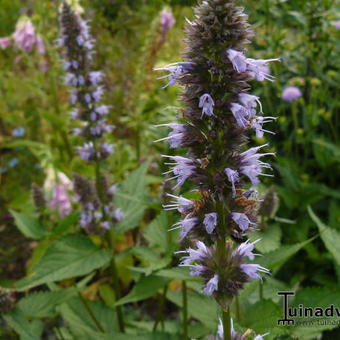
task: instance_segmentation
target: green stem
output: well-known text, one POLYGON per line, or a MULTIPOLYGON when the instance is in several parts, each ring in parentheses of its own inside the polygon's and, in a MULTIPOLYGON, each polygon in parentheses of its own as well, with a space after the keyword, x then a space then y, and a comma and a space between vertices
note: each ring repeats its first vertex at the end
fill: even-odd
POLYGON ((105 331, 95 316, 87 302, 85 298, 84 299, 80 293, 79 292, 79 296, 83 304, 89 315, 95 324, 97 328, 100 332, 105 333, 105 331))
POLYGON ((153 327, 153 332, 155 332, 159 323, 160 321, 162 325, 162 331, 164 331, 164 311, 166 296, 168 288, 168 285, 165 285, 162 295, 160 297, 159 302, 158 315, 153 327))
MULTIPOLYGON (((112 277, 113 279, 113 286, 115 293, 116 298, 117 300, 121 298, 121 291, 120 287, 119 280, 118 272, 114 256, 114 244, 113 239, 109 231, 107 232, 107 236, 112 252, 113 256, 110 264, 112 277)), ((125 331, 125 327, 123 314, 121 306, 115 306, 116 310, 118 322, 119 329, 123 334, 125 331)))
POLYGON ((260 301, 263 300, 264 296, 263 295, 263 284, 260 280, 259 282, 259 297, 260 301))
POLYGON ((231 340, 231 323, 230 312, 230 308, 228 307, 224 310, 223 311, 222 315, 222 319, 224 334, 224 340, 231 340))
POLYGON ((56 327, 57 328, 54 328, 55 331, 58 338, 60 338, 60 340, 65 340, 65 339, 60 329, 56 327))
POLYGON ((238 319, 239 322, 241 319, 241 311, 240 307, 239 296, 236 296, 235 299, 236 314, 236 318, 238 319))
POLYGON ((187 286, 185 281, 182 281, 182 293, 183 317, 182 324, 183 322, 183 339, 186 340, 188 339, 188 309, 187 290, 187 286))

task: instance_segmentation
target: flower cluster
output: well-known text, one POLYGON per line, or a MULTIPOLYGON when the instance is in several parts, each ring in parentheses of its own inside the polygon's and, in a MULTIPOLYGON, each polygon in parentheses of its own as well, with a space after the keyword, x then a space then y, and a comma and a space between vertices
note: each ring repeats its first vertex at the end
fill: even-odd
POLYGON ((162 34, 166 34, 172 27, 175 23, 176 21, 171 11, 167 10, 168 9, 163 9, 160 14, 160 20, 161 30, 162 34))
POLYGON ((85 178, 77 174, 74 177, 74 187, 77 201, 81 204, 82 208, 80 216, 80 226, 89 232, 94 233, 100 231, 110 229, 113 223, 120 221, 125 216, 119 208, 115 209, 112 203, 114 194, 117 186, 113 185, 109 188, 106 178, 102 175, 101 182, 101 191, 102 197, 99 198, 95 185, 92 181, 85 178))
POLYGON ((77 147, 78 154, 81 159, 92 164, 95 171, 95 182, 78 175, 74 175, 74 189, 82 209, 80 216, 80 226, 89 232, 102 232, 110 228, 116 222, 122 219, 124 215, 120 209, 115 209, 112 203, 115 186, 109 184, 108 179, 101 172, 101 162, 109 157, 114 151, 114 145, 106 142, 104 136, 112 131, 113 127, 107 123, 106 118, 110 110, 108 106, 101 103, 102 96, 104 91, 102 86, 103 72, 90 70, 93 57, 94 40, 90 34, 88 23, 64 1, 61 11, 60 18, 61 35, 59 39, 59 45, 63 48, 64 54, 65 84, 70 86, 70 101, 74 108, 71 114, 71 119, 79 122, 79 127, 73 129, 75 135, 81 137, 84 141, 82 146, 77 147))
POLYGON ((22 17, 16 24, 16 28, 12 36, 0 38, 0 47, 4 49, 8 47, 13 43, 20 49, 28 53, 32 51, 34 47, 37 49, 38 53, 42 55, 45 54, 45 46, 41 36, 37 34, 35 28, 32 23, 30 19, 26 17, 22 17))
POLYGON ((247 180, 251 187, 259 185, 259 176, 273 176, 265 172, 272 169, 269 163, 262 161, 265 156, 274 155, 270 152, 261 152, 268 144, 246 149, 248 131, 254 129, 257 137, 262 137, 265 132, 273 133, 263 128, 263 124, 271 122, 277 118, 263 115, 260 98, 248 93, 249 87, 248 82, 252 80, 262 81, 266 80, 273 81, 274 77, 269 74, 268 63, 279 59, 258 60, 246 57, 244 48, 253 35, 242 8, 236 6, 235 1, 215 0, 206 0, 197 8, 195 19, 187 25, 187 35, 186 42, 188 46, 185 56, 185 61, 176 63, 157 69, 169 72, 163 77, 168 81, 165 87, 178 83, 184 87, 182 100, 185 107, 183 111, 183 122, 162 125, 172 129, 168 136, 159 140, 167 140, 171 148, 190 148, 186 156, 164 156, 171 168, 166 174, 171 174, 167 180, 176 180, 175 188, 192 185, 200 198, 192 200, 169 193, 170 202, 164 205, 166 210, 177 209, 182 215, 182 220, 174 225, 173 229, 180 229, 180 237, 184 244, 192 245, 184 251, 180 265, 191 267, 191 275, 202 277, 204 283, 203 292, 214 297, 223 308, 227 307, 246 282, 261 278, 261 274, 270 272, 257 264, 246 262, 255 258, 253 251, 255 242, 251 243, 247 240, 247 233, 256 228, 259 202, 255 189, 245 187, 247 180))
POLYGON ((61 33, 59 40, 59 45, 64 48, 65 54, 64 68, 66 72, 65 80, 65 84, 71 87, 70 94, 70 101, 74 108, 71 114, 72 120, 79 120, 81 123, 79 128, 74 129, 74 134, 81 136, 84 140, 84 144, 77 148, 80 158, 86 161, 92 161, 103 160, 110 156, 114 150, 114 146, 103 141, 102 138, 105 133, 110 133, 113 127, 106 122, 106 117, 109 112, 109 107, 100 103, 104 91, 102 86, 103 74, 101 71, 91 71, 90 69, 92 60, 94 41, 90 34, 88 23, 81 18, 78 14, 74 12, 68 4, 63 3, 60 19, 61 33))

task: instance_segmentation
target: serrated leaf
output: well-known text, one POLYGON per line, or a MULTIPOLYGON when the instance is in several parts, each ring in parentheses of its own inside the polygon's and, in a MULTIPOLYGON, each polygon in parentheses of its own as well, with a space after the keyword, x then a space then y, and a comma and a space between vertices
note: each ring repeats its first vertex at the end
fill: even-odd
POLYGON ((31 275, 17 282, 16 287, 19 290, 23 290, 51 282, 55 282, 88 274, 94 270, 107 264, 111 258, 111 251, 104 249, 102 249, 94 244, 85 236, 77 234, 71 234, 73 235, 68 235, 58 241, 50 248, 48 250, 39 263, 34 267, 31 275))
POLYGON ((123 233, 135 228, 143 218, 146 207, 145 197, 147 196, 146 172, 149 164, 145 163, 139 168, 130 174, 127 178, 121 185, 119 190, 115 195, 115 202, 116 206, 124 212, 125 216, 118 224, 115 229, 115 232, 119 233, 123 233))
POLYGON ((135 256, 141 260, 147 269, 146 273, 149 274, 154 271, 165 267, 170 263, 172 259, 172 255, 168 254, 167 256, 161 257, 157 252, 150 248, 148 247, 140 246, 138 247, 134 247, 131 251, 135 256))
POLYGON ((243 311, 242 317, 239 323, 243 326, 256 330, 257 334, 264 333, 270 331, 273 336, 273 329, 278 327, 277 324, 277 320, 281 318, 282 312, 282 307, 269 300, 261 300, 254 304, 255 305, 250 305, 247 309, 243 311))
POLYGON ((24 316, 28 318, 39 318, 50 317, 54 316, 56 312, 55 310, 56 306, 61 304, 65 302, 78 293, 77 289, 73 288, 69 288, 67 289, 63 289, 56 291, 43 292, 33 293, 21 299, 17 305, 17 307, 24 316))
POLYGON ((79 297, 74 297, 67 303, 61 305, 59 309, 63 317, 69 324, 72 331, 75 332, 75 335, 79 335, 89 334, 92 332, 100 332, 96 324, 89 311, 85 305, 86 304, 93 314, 95 318, 99 323, 101 328, 107 333, 113 333, 117 331, 116 313, 113 309, 98 301, 83 300, 79 297))
POLYGON ((268 253, 265 256, 257 258, 256 262, 265 267, 274 271, 274 272, 278 270, 286 261, 300 250, 306 245, 315 239, 318 235, 317 235, 303 242, 302 242, 292 245, 283 246, 278 249, 268 253))
POLYGON ((17 228, 21 231, 23 235, 29 238, 36 239, 36 240, 40 239, 44 236, 45 232, 43 226, 37 218, 20 213, 17 212, 13 210, 10 210, 10 212, 14 218, 17 228))
POLYGON ((185 267, 177 267, 175 268, 167 269, 163 269, 154 274, 156 274, 158 276, 165 277, 174 280, 182 280, 196 281, 200 280, 196 277, 191 276, 189 273, 189 268, 185 267))
POLYGON ((14 331, 20 335, 20 340, 40 340, 42 335, 43 327, 43 321, 39 320, 28 321, 18 309, 14 309, 14 310, 7 314, 3 315, 4 318, 8 324, 14 331))
POLYGON ((59 223, 53 230, 52 232, 52 236, 57 237, 59 237, 66 233, 73 225, 75 225, 78 220, 79 216, 79 212, 74 212, 62 219, 59 223))
MULTIPOLYGON (((306 307, 316 308, 314 307, 326 308, 332 305, 340 310, 340 296, 338 290, 333 290, 323 287, 321 288, 315 287, 311 288, 305 288, 298 291, 295 296, 293 303, 289 303, 291 307, 297 307, 301 304, 306 307)), ((313 324, 313 326, 307 325, 305 326, 301 325, 297 325, 294 329, 294 334, 302 336, 302 334, 310 333, 311 336, 324 330, 329 330, 340 326, 336 322, 339 318, 334 310, 335 315, 334 318, 330 317, 324 318, 317 318, 317 321, 324 321, 322 320, 335 321, 334 323, 330 322, 323 324, 320 322, 320 324, 313 324), (308 330, 313 328, 313 331, 308 330)), ((312 321, 314 319, 308 318, 304 318, 312 321)))
POLYGON ((147 241, 148 241, 151 246, 158 246, 164 251, 168 246, 168 237, 169 221, 168 216, 166 212, 161 212, 145 229, 143 235, 147 241))
POLYGON ((158 292, 158 290, 162 288, 168 281, 168 279, 153 275, 149 275, 151 276, 142 277, 128 294, 116 302, 116 306, 117 306, 146 299, 152 296, 158 292))
POLYGON ((257 231, 250 233, 249 234, 249 238, 252 242, 258 239, 262 240, 258 242, 256 244, 256 249, 263 253, 268 253, 268 252, 276 250, 280 246, 280 242, 282 234, 281 228, 276 224, 272 225, 270 225, 266 230, 262 231, 257 231))
POLYGON ((312 219, 316 224, 319 230, 321 238, 329 252, 332 254, 337 264, 340 265, 340 233, 337 231, 326 226, 315 214, 311 208, 312 207, 308 207, 308 211, 310 216, 312 219))
MULTIPOLYGON (((188 312, 190 316, 200 321, 210 329, 215 332, 217 326, 220 308, 214 300, 207 296, 199 293, 187 291, 188 305, 188 312)), ((182 308, 182 292, 174 291, 168 291, 166 298, 182 308)))

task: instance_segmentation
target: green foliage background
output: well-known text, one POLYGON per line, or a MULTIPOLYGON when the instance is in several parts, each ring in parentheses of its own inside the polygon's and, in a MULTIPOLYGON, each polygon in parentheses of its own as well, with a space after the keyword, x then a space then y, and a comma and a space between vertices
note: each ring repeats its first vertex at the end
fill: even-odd
MULTIPOLYGON (((187 270, 176 268, 177 233, 166 231, 179 217, 161 210, 165 190, 161 173, 166 170, 159 155, 171 152, 165 144, 152 142, 166 136, 166 131, 153 126, 175 121, 180 107, 178 100, 179 88, 173 87, 162 90, 153 68, 178 61, 185 46, 182 39, 185 19, 194 16, 191 7, 197 1, 183 0, 105 0, 79 1, 91 23, 97 43, 96 66, 105 72, 106 101, 112 108, 111 121, 116 127, 110 139, 116 144, 116 152, 108 165, 111 177, 120 184, 115 203, 128 214, 115 231, 118 270, 125 295, 117 301, 110 284, 109 263, 112 256, 99 236, 86 236, 78 228, 76 211, 62 221, 54 211, 49 219, 42 222, 36 218, 30 197, 31 182, 44 183, 47 173, 62 172, 71 177, 75 171, 91 177, 91 171, 75 157, 68 113, 70 109, 62 77, 59 52, 55 42, 58 35, 57 11, 59 2, 47 0, 2 0, 0 11, 0 36, 11 35, 21 14, 29 15, 47 47, 46 57, 34 53, 28 54, 13 48, 0 51, 0 227, 2 243, 0 251, 0 278, 2 307, 16 299, 16 307, 4 314, 0 327, 0 337, 4 339, 137 339, 181 339, 182 284, 185 280, 188 289, 189 334, 193 339, 216 333, 219 311, 213 301, 200 293, 200 284, 188 275, 187 270), (177 24, 167 33, 166 42, 154 50, 157 39, 160 12, 165 6, 173 11, 177 24), (127 321, 127 335, 118 333, 114 308, 121 304, 127 321), (12 137, 12 130, 20 126, 26 127, 25 137, 12 137), (88 311, 88 307, 101 325, 99 329, 88 311), (8 164, 16 158, 19 163, 12 167, 8 164), (19 236, 16 227, 25 237, 19 236)), ((281 57, 281 62, 273 65, 271 71, 277 81, 256 86, 253 92, 261 97, 264 113, 280 117, 269 129, 278 133, 254 140, 258 145, 268 142, 277 156, 274 161, 275 177, 264 180, 259 189, 263 196, 269 189, 278 195, 279 203, 269 214, 261 216, 261 230, 252 237, 262 239, 257 250, 262 253, 261 264, 272 270, 272 275, 265 279, 262 288, 257 281, 249 284, 232 308, 237 330, 253 329, 258 333, 271 332, 267 339, 315 339, 323 332, 322 339, 338 339, 340 335, 336 325, 305 327, 281 327, 276 322, 282 313, 277 290, 292 290, 297 292, 295 302, 311 306, 340 305, 339 285, 340 279, 340 160, 339 31, 333 25, 339 18, 339 2, 332 0, 249 0, 239 2, 247 8, 256 36, 248 52, 251 57, 262 58, 281 57), (290 104, 281 99, 282 89, 291 85, 299 87, 304 95, 290 104)))

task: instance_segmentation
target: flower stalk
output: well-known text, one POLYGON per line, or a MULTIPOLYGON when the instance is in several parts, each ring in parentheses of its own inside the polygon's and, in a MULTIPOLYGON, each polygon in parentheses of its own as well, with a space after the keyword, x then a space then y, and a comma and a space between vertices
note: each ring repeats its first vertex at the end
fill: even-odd
MULTIPOLYGON (((276 117, 264 115, 259 97, 249 93, 249 81, 274 81, 274 77, 269 74, 268 63, 278 59, 254 59, 246 56, 246 47, 253 36, 253 32, 247 21, 247 16, 237 4, 238 0, 205 0, 195 10, 195 19, 186 26, 186 44, 185 60, 158 69, 169 73, 162 77, 167 80, 166 86, 178 84, 184 88, 181 98, 184 105, 182 121, 162 125, 172 129, 168 136, 159 140, 167 140, 171 148, 184 148, 188 150, 185 156, 163 156, 170 167, 168 181, 176 181, 173 190, 183 187, 196 191, 199 198, 195 200, 189 200, 182 196, 169 195, 171 202, 165 205, 166 210, 178 209, 183 218, 171 229, 181 229, 180 237, 184 249, 177 253, 183 255, 179 266, 189 266, 191 275, 201 277, 203 282, 202 292, 212 297, 221 305, 221 325, 216 339, 235 339, 239 336, 233 329, 230 314, 230 304, 247 282, 261 278, 262 273, 269 274, 268 270, 255 263, 248 263, 254 260, 257 254, 253 252, 257 241, 249 242, 247 234, 257 228, 257 212, 260 201, 255 189, 260 182, 259 176, 273 176, 267 172, 272 169, 269 163, 264 162, 263 158, 274 154, 263 151, 268 145, 247 148, 249 136, 254 132, 257 138, 272 132, 264 128, 264 124, 274 121, 276 117)), ((257 336, 256 340, 262 339, 262 336, 257 336)))
MULTIPOLYGON (((121 209, 116 209, 113 204, 113 200, 116 186, 110 183, 108 178, 102 170, 103 164, 114 151, 114 145, 106 142, 106 135, 112 132, 113 127, 107 123, 107 117, 110 111, 110 107, 101 103, 104 90, 102 83, 104 76, 101 71, 91 69, 93 60, 94 49, 94 40, 91 35, 88 23, 66 2, 62 2, 60 17, 60 25, 61 33, 58 44, 63 48, 64 56, 65 84, 70 87, 70 102, 74 109, 71 113, 71 119, 79 125, 73 129, 74 135, 83 140, 83 145, 77 148, 78 155, 85 162, 92 166, 94 174, 94 181, 77 174, 74 175, 74 187, 77 197, 82 209, 80 216, 80 226, 88 233, 106 234, 107 242, 112 251, 111 270, 115 295, 118 300, 121 296, 119 280, 114 256, 115 250, 112 235, 112 227, 125 216, 121 209)), ((119 328, 122 333, 125 329, 122 309, 119 305, 116 309, 119 328)))

